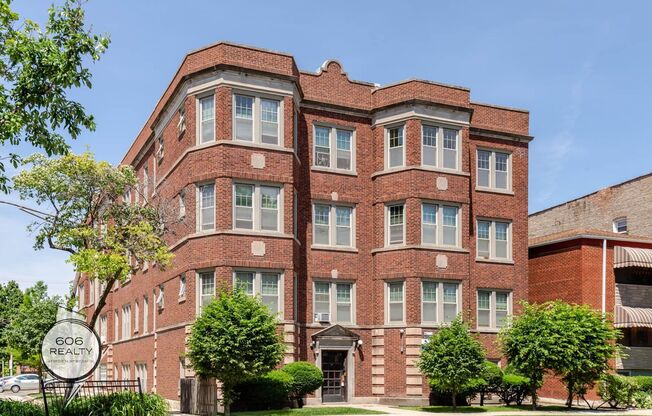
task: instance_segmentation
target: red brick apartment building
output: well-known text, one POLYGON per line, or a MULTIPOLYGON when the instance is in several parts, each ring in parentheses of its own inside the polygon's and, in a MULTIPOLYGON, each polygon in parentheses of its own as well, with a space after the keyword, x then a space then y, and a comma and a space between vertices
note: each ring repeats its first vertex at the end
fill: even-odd
MULTIPOLYGON (((187 337, 195 317, 220 287, 239 286, 262 299, 278 315, 287 350, 285 361, 308 360, 325 369, 326 381, 314 400, 339 401, 421 400, 429 395, 428 385, 415 366, 422 339, 463 311, 472 321, 493 360, 500 358, 493 341, 504 319, 527 294, 527 204, 529 115, 527 111, 471 102, 469 89, 415 79, 384 86, 349 79, 338 61, 326 61, 317 72, 300 71, 291 55, 227 43, 219 43, 188 54, 122 162, 137 169, 144 197, 168 200, 179 220, 167 238, 176 259, 165 272, 152 265, 112 292, 97 327, 109 347, 96 376, 111 379, 142 377, 148 391, 156 391, 172 401, 179 399, 179 379, 194 376, 184 357, 187 337)), ((80 281, 83 304, 90 311, 97 296, 94 282, 80 281)), ((142 203, 143 197, 131 194, 132 203, 142 203)))
MULTIPOLYGON (((573 303, 590 305, 594 308, 609 313, 613 318, 615 326, 621 328, 624 338, 619 342, 627 347, 626 357, 616 360, 615 366, 619 373, 631 375, 652 375, 652 218, 649 209, 652 203, 652 174, 648 174, 530 215, 529 264, 529 299, 533 302, 561 299, 573 303)), ((543 395, 565 398, 562 384, 550 382, 544 385, 543 395)))

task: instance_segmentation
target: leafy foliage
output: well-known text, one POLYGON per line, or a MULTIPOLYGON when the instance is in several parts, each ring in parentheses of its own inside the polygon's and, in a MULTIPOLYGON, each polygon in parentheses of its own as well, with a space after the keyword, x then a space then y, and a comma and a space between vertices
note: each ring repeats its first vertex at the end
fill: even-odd
MULTIPOLYGON (((5 284, 6 285, 0 284, 0 359, 6 360, 8 355, 7 350, 7 344, 5 336, 6 331, 13 317, 23 301, 23 293, 15 281, 10 281, 5 284)), ((9 375, 9 369, 5 368, 6 375, 5 373, 0 376, 9 375)))
POLYGON ((55 322, 58 305, 62 300, 57 297, 50 298, 47 294, 47 286, 40 280, 33 287, 26 289, 22 303, 14 312, 10 323, 5 332, 5 338, 7 345, 16 355, 16 361, 36 367, 41 367, 40 353, 41 343, 45 335, 55 322))
POLYGON ((642 391, 652 394, 652 376, 633 376, 629 378, 633 380, 637 383, 639 389, 642 391))
POLYGON ((222 290, 214 301, 207 305, 193 325, 188 347, 188 354, 194 370, 200 377, 215 377, 223 383, 224 402, 226 409, 233 401, 234 386, 269 372, 279 363, 283 356, 285 347, 276 331, 277 319, 261 301, 238 290, 234 292, 222 290))
POLYGON ((99 415, 112 416, 168 416, 168 405, 166 400, 159 395, 150 393, 141 395, 133 392, 121 392, 105 395, 101 395, 80 399, 73 400, 68 407, 59 412, 54 413, 58 416, 99 415))
POLYGON ((567 387, 568 395, 567 405, 572 404, 572 398, 576 395, 582 396, 609 367, 609 360, 615 357, 619 350, 615 342, 619 334, 601 314, 587 306, 572 305, 559 301, 554 301, 539 305, 524 303, 522 313, 513 319, 511 326, 503 329, 499 336, 504 355, 520 374, 530 379, 530 388, 533 399, 533 407, 536 407, 536 390, 542 383, 544 374, 549 371, 561 377, 567 387))
POLYGON ((598 383, 598 395, 613 408, 624 407, 628 407, 634 405, 634 397, 638 389, 636 382, 632 378, 609 373, 603 374, 598 383))
POLYGON ((30 230, 35 233, 35 249, 41 249, 45 246, 70 253, 69 261, 74 265, 77 272, 93 276, 105 285, 90 323, 92 327, 104 304, 106 296, 115 282, 124 280, 130 275, 143 267, 146 262, 154 262, 161 268, 167 267, 173 257, 162 237, 165 231, 165 219, 156 205, 151 203, 139 204, 123 203, 123 195, 133 189, 138 190, 136 176, 131 166, 112 167, 108 162, 96 161, 90 152, 78 155, 70 154, 52 160, 38 153, 29 157, 24 162, 32 168, 21 171, 14 179, 15 188, 23 200, 32 200, 40 206, 49 206, 50 213, 37 213, 38 220, 30 225, 30 230))
POLYGON ((42 408, 37 405, 28 402, 24 402, 11 400, 0 400, 0 415, 9 415, 32 416, 44 416, 45 414, 42 408))
MULTIPOLYGON (((29 19, 21 20, 18 14, 11 10, 11 0, 0 0, 0 146, 16 146, 23 140, 35 147, 43 149, 48 155, 59 155, 67 153, 69 147, 61 133, 65 132, 73 139, 77 138, 83 129, 95 130, 95 122, 93 116, 87 113, 81 104, 69 98, 71 89, 82 87, 92 88, 91 73, 86 64, 99 60, 109 44, 109 37, 91 34, 84 23, 85 13, 80 1, 65 0, 62 6, 49 8, 48 20, 44 28, 29 19)), ((3 159, 8 159, 14 167, 18 167, 21 157, 11 151, 6 157, 0 157, 0 191, 8 191, 3 159)))
POLYGON ((478 340, 471 336, 468 326, 458 317, 450 326, 440 329, 435 335, 431 336, 423 347, 418 364, 420 371, 429 378, 431 385, 442 391, 450 392, 453 402, 453 406, 456 407, 456 396, 463 389, 465 385, 483 371, 485 351, 478 340))
POLYGON ((262 376, 247 381, 235 387, 236 395, 239 398, 234 406, 238 410, 263 410, 280 409, 286 406, 288 401, 289 395, 292 391, 294 386, 294 379, 289 373, 279 370, 273 370, 262 376))
POLYGON ((314 391, 322 386, 323 382, 323 373, 318 367, 311 363, 298 361, 284 365, 281 370, 289 374, 293 377, 292 394, 295 398, 299 398, 314 391))

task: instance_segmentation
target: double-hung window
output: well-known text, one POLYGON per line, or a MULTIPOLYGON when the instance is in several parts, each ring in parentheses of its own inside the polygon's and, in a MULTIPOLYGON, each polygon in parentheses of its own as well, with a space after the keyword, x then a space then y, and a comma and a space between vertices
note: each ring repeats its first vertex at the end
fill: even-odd
POLYGON ((458 149, 459 145, 458 140, 459 133, 458 130, 443 128, 443 168, 457 170, 458 168, 458 149))
POLYGON ((511 154, 489 150, 477 150, 477 187, 483 188, 507 191, 511 190, 511 154))
POLYGON ((281 205, 281 188, 276 186, 252 184, 234 183, 234 229, 261 231, 280 231, 281 205))
POLYGON ((511 260, 511 223, 502 221, 488 220, 477 220, 477 228, 476 232, 477 238, 477 257, 484 259, 511 260))
POLYGON ((405 242, 405 204, 395 204, 386 206, 386 246, 395 245, 403 245, 405 242))
POLYGON ((181 274, 179 277, 179 299, 180 301, 185 299, 186 295, 186 278, 185 274, 181 274))
POLYGON ((404 126, 395 126, 397 127, 386 128, 386 134, 385 147, 387 150, 385 155, 386 163, 386 168, 390 169, 404 166, 405 149, 404 144, 404 126))
POLYGON ((423 166, 442 168, 454 170, 459 170, 459 131, 455 129, 447 128, 432 125, 422 124, 422 140, 421 157, 423 166))
POLYGON ((199 99, 199 138, 200 144, 215 141, 215 114, 214 95, 209 95, 199 99))
POLYGON ((456 317, 459 311, 459 284, 450 282, 429 281, 425 280, 422 283, 422 292, 421 296, 422 306, 422 322, 439 324, 452 322, 456 317))
POLYGON ((199 216, 198 225, 198 231, 209 231, 215 229, 215 185, 212 183, 198 186, 198 212, 199 216))
POLYGON ((282 312, 282 276, 279 272, 261 271, 236 271, 234 274, 234 289, 241 290, 245 293, 251 296, 260 296, 262 303, 268 307, 272 313, 277 313, 282 312))
POLYGON ((142 331, 145 335, 148 331, 148 327, 149 307, 149 301, 147 296, 143 296, 143 322, 142 331))
POLYGON ((353 207, 347 206, 339 206, 327 204, 314 204, 313 235, 313 243, 316 245, 321 245, 347 247, 354 247, 353 228, 353 207))
POLYGON ((422 205, 422 220, 421 224, 422 230, 422 244, 427 245, 450 246, 457 247, 459 240, 458 236, 459 224, 459 206, 434 203, 423 203, 422 205))
POLYGON ((159 163, 163 160, 164 154, 164 139, 163 135, 162 135, 158 137, 158 145, 157 156, 157 160, 159 163))
POLYGON ((353 151, 354 147, 354 134, 352 130, 343 129, 334 127, 318 126, 314 126, 314 166, 335 169, 345 171, 354 171, 353 151))
POLYGON ((131 332, 131 306, 129 304, 122 306, 122 316, 121 325, 122 335, 122 339, 129 339, 131 332))
POLYGON ((130 366, 129 364, 122 364, 122 379, 123 381, 127 381, 131 379, 130 366))
POLYGON ((108 320, 108 318, 106 314, 100 316, 99 330, 100 334, 100 339, 102 343, 106 343, 107 341, 108 320))
POLYGON ((198 295, 199 301, 198 309, 199 313, 211 302, 215 295, 215 278, 214 271, 207 271, 198 273, 198 284, 197 286, 199 291, 198 295))
POLYGON ((386 323, 404 323, 405 304, 404 281, 398 282, 386 282, 386 323))
POLYGON ((241 94, 235 94, 233 99, 234 117, 234 139, 237 140, 264 144, 279 145, 280 134, 281 130, 281 104, 279 100, 241 94))
POLYGON ((511 293, 508 291, 478 290, 477 295, 477 328, 483 328, 498 329, 504 327, 508 315, 511 314, 511 293))
POLYGON ((314 320, 322 322, 332 322, 350 324, 354 323, 353 312, 353 283, 337 282, 326 282, 314 281, 313 306, 314 320))
POLYGON ((627 217, 620 217, 622 218, 617 218, 613 220, 613 232, 623 234, 627 234, 628 230, 627 217))
POLYGON ((140 363, 135 365, 135 375, 137 379, 139 379, 140 383, 140 387, 142 392, 147 392, 147 365, 144 363, 140 363))

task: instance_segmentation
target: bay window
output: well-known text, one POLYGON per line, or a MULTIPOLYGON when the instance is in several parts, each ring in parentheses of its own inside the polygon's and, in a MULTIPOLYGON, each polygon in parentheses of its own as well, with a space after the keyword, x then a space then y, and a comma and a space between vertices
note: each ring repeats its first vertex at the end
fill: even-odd
POLYGON ((199 99, 199 133, 198 135, 200 144, 215 141, 215 114, 214 95, 209 95, 199 99))
POLYGON ((214 271, 206 271, 198 273, 198 282, 197 286, 198 290, 198 300, 199 298, 198 311, 199 313, 212 301, 215 295, 215 276, 214 271))
POLYGON ((404 213, 405 209, 405 204, 386 205, 386 228, 385 232, 386 238, 386 245, 401 245, 405 243, 405 217, 404 213))
POLYGON ((283 307, 281 293, 282 295, 282 274, 271 271, 257 271, 239 270, 234 273, 234 289, 241 290, 245 293, 251 296, 260 296, 262 303, 268 307, 272 313, 282 313, 283 307))
POLYGON ((198 217, 198 231, 209 231, 215 229, 215 185, 212 183, 198 186, 198 217))
POLYGON ((459 156, 459 130, 432 125, 422 124, 422 134, 421 160, 422 166, 459 170, 458 162, 459 156))
POLYGON ((403 323, 404 321, 405 298, 404 287, 404 282, 386 282, 386 323, 403 323))
POLYGON ((234 229, 261 231, 281 231, 280 222, 281 215, 280 208, 282 206, 281 199, 281 188, 276 186, 240 183, 234 183, 234 197, 234 229))
POLYGON ((404 142, 404 126, 397 126, 386 129, 385 149, 386 147, 385 158, 386 162, 385 165, 388 169, 404 166, 405 151, 404 142))
POLYGON ((422 244, 426 245, 449 246, 455 247, 459 246, 458 238, 459 230, 459 207, 440 203, 430 203, 424 202, 422 205, 422 219, 421 223, 422 233, 422 244))
POLYGON ((243 141, 261 144, 280 145, 282 112, 281 111, 281 101, 275 99, 243 94, 234 94, 233 99, 233 119, 234 131, 233 136, 234 140, 243 141))

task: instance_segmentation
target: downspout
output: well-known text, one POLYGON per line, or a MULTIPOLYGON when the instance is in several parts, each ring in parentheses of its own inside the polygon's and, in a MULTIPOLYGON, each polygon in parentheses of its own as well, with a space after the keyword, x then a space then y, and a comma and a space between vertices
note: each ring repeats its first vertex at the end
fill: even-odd
POLYGON ((602 281, 601 304, 601 309, 603 316, 606 314, 606 263, 607 243, 607 239, 603 239, 602 258, 602 281))

